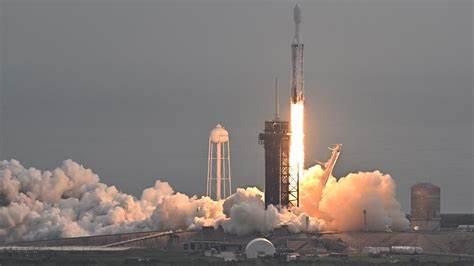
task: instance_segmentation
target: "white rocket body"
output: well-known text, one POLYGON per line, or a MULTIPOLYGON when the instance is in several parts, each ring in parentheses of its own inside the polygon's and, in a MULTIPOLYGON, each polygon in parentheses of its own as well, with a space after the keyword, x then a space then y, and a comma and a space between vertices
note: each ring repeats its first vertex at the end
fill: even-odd
POLYGON ((303 63, 303 54, 304 46, 300 38, 300 26, 302 19, 300 6, 296 4, 294 11, 295 35, 291 47, 291 60, 292 64, 291 79, 291 102, 294 103, 304 101, 304 86, 303 63))

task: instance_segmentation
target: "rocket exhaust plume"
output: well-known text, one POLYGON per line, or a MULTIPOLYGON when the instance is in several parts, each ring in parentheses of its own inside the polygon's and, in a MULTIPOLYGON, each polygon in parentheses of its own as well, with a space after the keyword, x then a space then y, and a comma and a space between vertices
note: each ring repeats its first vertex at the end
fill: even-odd
POLYGON ((303 102, 291 103, 291 116, 290 127, 291 131, 290 144, 290 151, 289 158, 290 170, 289 199, 290 203, 294 206, 299 206, 299 182, 302 180, 304 172, 304 106, 303 102))
POLYGON ((303 65, 303 54, 304 46, 300 39, 300 25, 302 20, 300 7, 297 4, 294 8, 295 35, 291 47, 291 61, 292 65, 291 82, 291 115, 290 126, 291 130, 290 147, 290 177, 289 192, 291 206, 299 206, 299 181, 303 178, 304 170, 304 88, 303 65))

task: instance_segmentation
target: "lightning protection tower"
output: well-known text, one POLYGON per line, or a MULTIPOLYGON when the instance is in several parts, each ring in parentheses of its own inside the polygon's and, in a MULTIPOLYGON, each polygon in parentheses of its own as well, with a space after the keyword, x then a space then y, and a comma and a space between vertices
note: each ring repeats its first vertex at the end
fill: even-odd
POLYGON ((206 195, 216 200, 219 200, 227 197, 232 193, 230 161, 230 155, 229 134, 227 130, 219 124, 215 128, 211 130, 209 139, 208 162, 207 184, 206 191, 206 195))
POLYGON ((259 134, 259 143, 264 146, 265 154, 265 207, 271 204, 277 207, 281 207, 285 208, 293 206, 291 201, 289 200, 291 191, 289 189, 289 152, 290 140, 289 123, 280 119, 279 114, 278 79, 275 79, 275 120, 265 121, 264 126, 264 132, 259 134))

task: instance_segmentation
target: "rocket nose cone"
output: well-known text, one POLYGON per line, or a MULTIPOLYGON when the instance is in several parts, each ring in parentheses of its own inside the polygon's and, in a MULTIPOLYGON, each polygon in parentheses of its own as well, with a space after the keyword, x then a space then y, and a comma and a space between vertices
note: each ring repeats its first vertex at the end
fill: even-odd
POLYGON ((299 5, 297 3, 294 8, 294 21, 296 24, 300 24, 301 22, 301 10, 299 5))

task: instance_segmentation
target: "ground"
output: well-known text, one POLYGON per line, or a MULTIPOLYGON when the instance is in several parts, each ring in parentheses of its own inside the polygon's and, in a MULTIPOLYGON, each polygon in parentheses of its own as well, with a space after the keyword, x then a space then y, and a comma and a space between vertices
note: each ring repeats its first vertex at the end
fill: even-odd
MULTIPOLYGON (((89 255, 79 254, 34 254, 30 256, 10 257, 3 255, 0 256, 0 262, 2 266, 7 265, 23 266, 36 265, 65 265, 69 266, 84 265, 102 265, 107 266, 136 265, 191 265, 195 266, 206 265, 222 265, 223 261, 217 258, 205 257, 198 254, 190 254, 186 255, 181 252, 161 251, 153 249, 135 249, 122 252, 121 254, 113 254, 109 253, 89 255)), ((303 257, 296 261, 287 263, 283 258, 264 258, 257 260, 245 260, 226 263, 226 265, 240 265, 244 266, 249 265, 359 265, 363 266, 368 265, 467 265, 471 266, 474 265, 474 258, 465 258, 452 256, 410 255, 395 255, 377 258, 373 258, 363 255, 353 255, 345 257, 303 257)))
POLYGON ((147 232, 109 235, 14 243, 7 244, 0 253, 0 266, 9 265, 21 266, 26 265, 65 265, 69 266, 84 265, 189 265, 197 266, 204 265, 223 265, 223 259, 203 256, 202 250, 190 253, 183 250, 183 244, 189 241, 206 241, 220 243, 237 243, 243 247, 252 239, 256 237, 266 237, 273 242, 279 250, 292 250, 301 254, 299 260, 288 263, 285 256, 255 260, 246 260, 241 254, 240 261, 227 263, 230 265, 365 265, 474 265, 474 232, 462 232, 453 230, 437 232, 356 232, 317 234, 292 234, 285 230, 277 230, 266 235, 237 236, 225 234, 222 230, 201 230, 203 231, 161 232, 147 232), (421 246, 425 252, 421 255, 389 255, 378 257, 370 257, 359 252, 366 246, 379 246, 388 247, 397 245, 412 246, 421 246), (82 251, 80 246, 87 247, 103 247, 108 245, 124 248, 118 251, 82 251), (31 247, 31 251, 26 252, 10 252, 8 246, 24 246, 31 247), (45 247, 47 246, 69 248, 75 245, 75 251, 59 250, 40 250, 34 247, 45 247))

